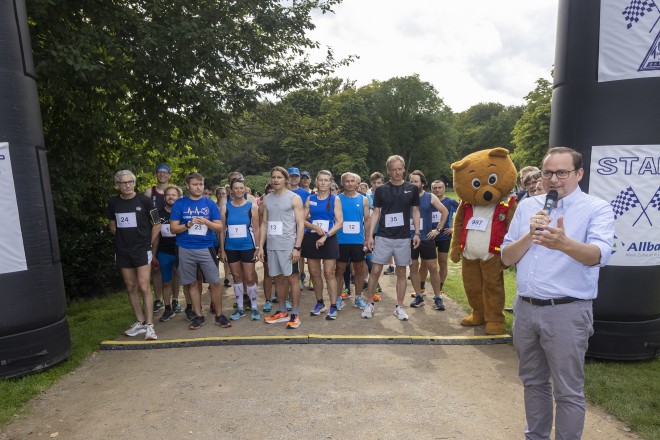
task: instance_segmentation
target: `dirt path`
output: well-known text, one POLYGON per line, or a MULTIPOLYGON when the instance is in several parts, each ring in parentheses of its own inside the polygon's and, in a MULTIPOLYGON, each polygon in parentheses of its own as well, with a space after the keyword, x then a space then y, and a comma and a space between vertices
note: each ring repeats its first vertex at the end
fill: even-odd
MULTIPOLYGON (((426 345, 286 344, 280 345, 223 346, 99 352, 41 396, 30 403, 31 411, 0 431, 0 439, 60 438, 65 439, 212 439, 230 437, 236 439, 274 438, 377 439, 413 438, 426 439, 523 439, 524 420, 523 391, 517 376, 517 359, 512 345, 426 345)), ((157 327, 160 339, 218 336, 315 334, 336 335, 479 335, 484 329, 466 329, 457 324, 464 312, 451 302, 446 312, 436 312, 431 306, 409 310, 410 322, 400 322, 392 315, 394 294, 386 293, 372 320, 360 319, 358 308, 346 307, 336 322, 326 321, 321 317, 309 317, 307 311, 314 302, 313 293, 304 293, 301 328, 294 332, 285 330, 282 325, 268 325, 242 318, 230 330, 208 325, 197 332, 187 331, 182 315, 157 327)), ((604 440, 640 438, 597 407, 589 406, 583 439, 604 440)), ((382 283, 385 292, 393 292, 394 277, 383 276, 382 283)))

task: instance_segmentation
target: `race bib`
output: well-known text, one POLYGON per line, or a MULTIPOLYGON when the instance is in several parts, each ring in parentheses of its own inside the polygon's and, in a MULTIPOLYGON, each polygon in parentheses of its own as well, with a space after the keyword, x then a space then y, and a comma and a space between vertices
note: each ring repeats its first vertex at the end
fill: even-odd
POLYGON ((191 235, 204 236, 206 235, 208 230, 208 226, 207 225, 199 224, 193 224, 189 230, 188 229, 188 233, 191 235))
POLYGON ((247 237, 247 226, 243 224, 241 225, 228 225, 228 234, 229 238, 243 238, 247 237))
MULTIPOLYGON (((412 217, 410 220, 410 230, 413 231, 414 231, 414 225, 412 217)), ((423 218, 420 218, 420 231, 423 230, 423 218)))
POLYGON ((322 228, 321 229, 325 232, 329 232, 328 231, 330 228, 329 224, 331 223, 327 220, 315 220, 315 221, 311 223, 322 228))
POLYGON ((136 228, 137 224, 136 215, 134 211, 129 213, 115 213, 116 219, 116 224, 117 228, 136 228))
POLYGON ((485 231, 488 225, 488 219, 484 217, 472 217, 466 226, 467 230, 474 230, 485 231))
POLYGON ((441 219, 441 213, 438 211, 434 211, 436 212, 432 212, 432 222, 435 223, 439 223, 441 219))
POLYGON ((397 227, 404 226, 404 220, 403 213, 394 213, 390 214, 386 214, 385 217, 385 226, 389 228, 390 227, 397 227))
POLYGON ((268 230, 267 235, 274 236, 279 236, 283 235, 283 222, 281 221, 268 221, 268 230))
POLYGON ((174 236, 176 235, 171 233, 170 224, 161 224, 161 236, 164 237, 176 237, 174 236))
POLYGON ((344 221, 342 230, 344 234, 359 234, 360 230, 360 222, 345 222, 344 221))

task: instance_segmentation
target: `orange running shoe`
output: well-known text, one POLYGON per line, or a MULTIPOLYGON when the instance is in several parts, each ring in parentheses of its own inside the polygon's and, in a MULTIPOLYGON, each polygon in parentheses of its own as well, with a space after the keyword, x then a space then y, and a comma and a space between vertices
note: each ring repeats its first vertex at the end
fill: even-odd
POLYGON ((298 315, 291 315, 291 317, 287 324, 287 329, 296 329, 302 324, 298 315))
POLYGON ((373 297, 373 300, 376 301, 380 301, 381 299, 381 295, 379 293, 375 293, 373 297))
POLYGON ((278 311, 278 312, 271 316, 267 316, 264 321, 269 324, 272 324, 281 322, 285 322, 289 321, 289 313, 285 312, 278 311))

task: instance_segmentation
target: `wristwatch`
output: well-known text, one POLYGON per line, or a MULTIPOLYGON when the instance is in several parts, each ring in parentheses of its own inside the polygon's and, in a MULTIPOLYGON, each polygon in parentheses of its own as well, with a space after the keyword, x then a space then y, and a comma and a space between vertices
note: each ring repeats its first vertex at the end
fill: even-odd
POLYGON ((294 246, 293 249, 299 251, 301 251, 301 247, 298 247, 294 246))
POLYGON ((188 225, 192 222, 188 221, 185 223, 185 227, 189 229, 190 229, 191 225, 188 225))
POLYGON ((330 235, 327 231, 325 234, 326 238, 330 238, 330 235))

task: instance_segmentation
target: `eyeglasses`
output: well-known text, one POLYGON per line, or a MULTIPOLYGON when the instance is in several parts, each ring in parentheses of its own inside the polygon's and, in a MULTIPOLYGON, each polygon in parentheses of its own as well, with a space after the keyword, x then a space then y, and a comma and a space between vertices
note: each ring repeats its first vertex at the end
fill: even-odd
POLYGON ((118 181, 115 183, 119 186, 129 186, 135 183, 134 179, 129 181, 118 181))
POLYGON ((574 170, 560 170, 556 171, 544 170, 541 171, 541 175, 542 179, 547 180, 551 179, 554 175, 556 175, 558 179, 565 179, 569 177, 570 173, 576 170, 577 169, 572 169, 574 170))

